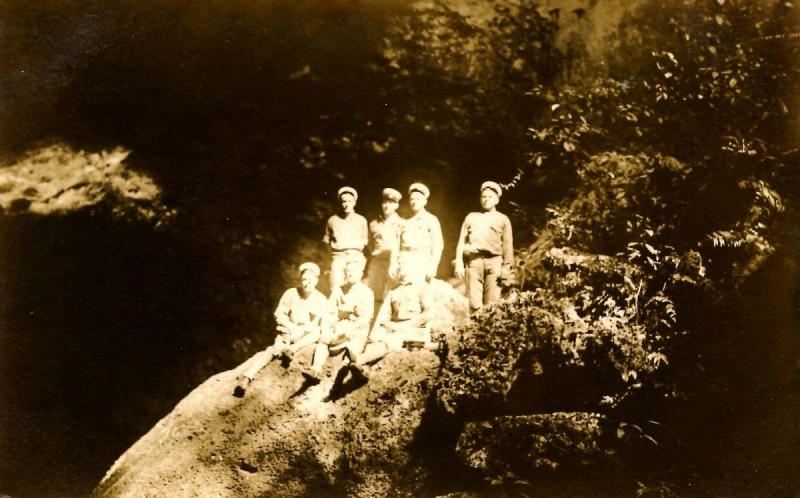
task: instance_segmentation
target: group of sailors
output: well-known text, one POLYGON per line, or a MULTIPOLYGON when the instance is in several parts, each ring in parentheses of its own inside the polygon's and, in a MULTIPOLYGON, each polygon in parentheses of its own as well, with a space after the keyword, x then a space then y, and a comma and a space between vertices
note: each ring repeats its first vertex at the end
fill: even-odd
MULTIPOLYGON (((367 379, 366 367, 391 352, 410 347, 438 351, 444 346, 433 340, 429 322, 433 316, 435 299, 430 281, 435 278, 444 246, 439 219, 425 209, 431 191, 423 183, 414 183, 408 187, 408 202, 412 215, 403 219, 396 213, 403 196, 397 189, 385 188, 382 192, 381 216, 369 222, 354 210, 359 196, 354 188, 347 186, 338 189, 339 212, 327 220, 323 242, 330 248, 331 260, 329 277, 331 293, 328 298, 316 288, 322 271, 315 262, 305 262, 299 266, 300 285, 284 292, 275 311, 277 334, 274 342, 245 372, 234 394, 241 395, 262 368, 278 356, 290 363, 295 353, 306 347, 315 346, 311 366, 303 371, 306 381, 314 385, 320 382, 325 363, 331 355, 344 354, 344 362, 355 376, 367 379)), ((455 271, 457 277, 464 280, 471 311, 501 298, 501 276, 510 273, 514 256, 511 224, 509 218, 496 209, 503 191, 498 183, 486 180, 480 187, 481 211, 468 213, 462 225, 456 250, 455 271)))

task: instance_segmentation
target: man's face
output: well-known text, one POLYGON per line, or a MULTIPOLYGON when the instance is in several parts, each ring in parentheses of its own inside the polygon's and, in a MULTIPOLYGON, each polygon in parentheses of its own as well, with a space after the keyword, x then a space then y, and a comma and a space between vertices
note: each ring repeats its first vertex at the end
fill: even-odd
POLYGON ((306 270, 301 275, 301 287, 305 294, 309 293, 315 289, 318 282, 318 277, 311 271, 306 270))
POLYGON ((363 268, 360 262, 353 261, 348 263, 345 268, 345 278, 350 285, 354 284, 360 281, 363 275, 363 268))
POLYGON ((411 210, 415 213, 419 212, 427 205, 427 200, 423 194, 415 191, 410 194, 409 199, 409 203, 411 210))
POLYGON ((382 208, 382 212, 384 217, 388 217, 395 213, 399 206, 399 203, 390 199, 383 199, 381 206, 382 208))
POLYGON ((487 211, 493 209, 498 204, 499 200, 499 196, 493 191, 487 188, 481 192, 480 201, 482 208, 487 211))
POLYGON ((353 212, 356 204, 356 201, 354 196, 348 193, 340 195, 340 203, 343 214, 349 214, 353 212))

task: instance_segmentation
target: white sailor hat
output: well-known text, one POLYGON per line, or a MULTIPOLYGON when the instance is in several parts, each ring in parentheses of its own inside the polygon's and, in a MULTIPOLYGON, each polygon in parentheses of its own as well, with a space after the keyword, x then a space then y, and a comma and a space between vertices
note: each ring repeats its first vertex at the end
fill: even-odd
POLYGON ((317 278, 320 274, 320 269, 318 265, 312 262, 305 262, 299 266, 299 272, 301 275, 306 271, 311 271, 317 278))
POLYGON ((414 192, 418 192, 422 194, 427 200, 430 194, 429 188, 425 185, 421 183, 414 183, 409 186, 408 191, 409 195, 414 192))
POLYGON ((384 188, 382 191, 382 198, 391 200, 395 202, 399 202, 402 198, 402 194, 394 188, 384 188))
POLYGON ((342 195, 347 194, 351 194, 354 198, 356 201, 358 197, 357 191, 352 187, 348 186, 342 186, 338 191, 337 195, 337 199, 342 197, 342 195))
POLYGON ((486 181, 481 184, 480 192, 483 192, 483 190, 488 189, 494 192, 499 196, 502 196, 502 190, 501 186, 497 183, 493 181, 486 181))

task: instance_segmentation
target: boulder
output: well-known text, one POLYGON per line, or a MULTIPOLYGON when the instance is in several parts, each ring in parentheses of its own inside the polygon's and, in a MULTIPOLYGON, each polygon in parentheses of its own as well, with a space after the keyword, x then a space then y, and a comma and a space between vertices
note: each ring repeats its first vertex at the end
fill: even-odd
MULTIPOLYGON (((266 366, 240 399, 232 395, 239 377, 261 353, 234 369, 213 376, 191 393, 118 459, 95 490, 93 495, 106 497, 247 496, 416 496, 430 487, 437 464, 417 444, 426 409, 440 366, 440 358, 428 350, 394 352, 368 369, 369 380, 365 383, 342 366, 340 356, 329 360, 323 381, 314 387, 306 384, 300 370, 310 362, 311 347, 299 352, 288 367, 276 360, 266 366)), ((437 316, 439 334, 449 335, 447 324, 466 316, 466 299, 446 283, 436 281, 441 311, 437 316)))

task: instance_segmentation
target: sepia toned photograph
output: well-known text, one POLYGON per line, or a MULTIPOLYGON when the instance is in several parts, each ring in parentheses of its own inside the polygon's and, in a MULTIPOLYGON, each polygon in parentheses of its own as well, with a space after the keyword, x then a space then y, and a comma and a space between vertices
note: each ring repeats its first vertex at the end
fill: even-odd
POLYGON ((0 0, 0 498, 153 498, 234 497, 557 498, 800 497, 800 3, 783 0, 0 0))

